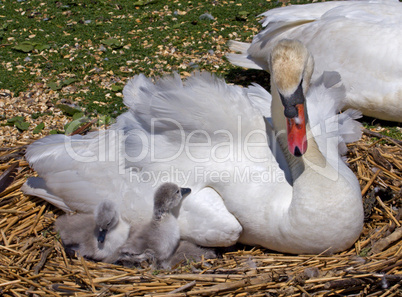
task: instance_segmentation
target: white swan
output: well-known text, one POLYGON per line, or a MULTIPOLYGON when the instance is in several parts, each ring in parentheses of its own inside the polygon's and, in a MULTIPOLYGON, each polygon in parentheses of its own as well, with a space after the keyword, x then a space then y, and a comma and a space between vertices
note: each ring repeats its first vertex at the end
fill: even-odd
POLYGON ((369 1, 333 1, 301 5, 293 5, 270 10, 262 14, 265 18, 262 22, 265 29, 255 36, 251 44, 231 41, 228 46, 233 50, 242 54, 229 54, 228 58, 233 64, 248 68, 268 70, 269 57, 273 47, 279 40, 286 38, 299 40, 305 44, 315 59, 315 69, 312 79, 316 80, 325 71, 338 71, 346 88, 346 95, 344 99, 345 106, 358 109, 366 115, 386 120, 402 122, 402 3, 396 0, 371 0, 369 1))
POLYGON ((278 251, 294 253, 319 253, 325 250, 336 252, 347 248, 359 237, 363 224, 363 214, 360 190, 357 179, 338 154, 346 151, 345 141, 354 141, 360 137, 360 125, 352 119, 356 115, 349 111, 339 115, 339 97, 344 96, 344 88, 331 85, 339 81, 339 75, 327 72, 309 87, 314 61, 302 43, 286 40, 279 43, 272 57, 272 120, 264 121, 262 114, 271 118, 270 94, 257 85, 246 88, 228 85, 207 73, 195 74, 183 83, 177 75, 161 79, 155 83, 141 75, 129 81, 124 90, 125 103, 129 108, 110 129, 81 136, 52 135, 37 141, 27 149, 26 158, 43 179, 41 184, 28 180, 23 189, 25 193, 42 197, 65 211, 91 212, 99 199, 111 199, 119 205, 122 218, 133 225, 141 225, 152 217, 153 201, 149 198, 159 184, 169 181, 192 189, 192 193, 183 200, 176 213, 182 238, 204 246, 230 245, 238 241, 248 244, 259 245, 278 251), (306 92, 310 125, 307 125, 308 147, 302 137, 292 145, 294 153, 306 152, 299 158, 291 156, 287 148, 286 123, 294 124, 295 129, 302 128, 303 114, 293 114, 293 119, 285 119, 281 96, 290 114, 300 111, 306 92), (295 95, 301 100, 293 100, 295 95))

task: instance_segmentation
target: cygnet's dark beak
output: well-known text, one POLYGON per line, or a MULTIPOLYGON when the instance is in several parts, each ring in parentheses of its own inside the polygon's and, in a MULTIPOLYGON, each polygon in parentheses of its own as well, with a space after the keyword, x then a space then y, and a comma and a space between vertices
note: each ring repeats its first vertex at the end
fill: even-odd
POLYGON ((103 243, 105 240, 106 234, 108 230, 107 229, 103 229, 101 228, 100 227, 98 236, 97 240, 99 243, 103 243))
POLYGON ((187 195, 191 193, 191 189, 189 188, 181 188, 181 194, 183 198, 186 194, 187 195))

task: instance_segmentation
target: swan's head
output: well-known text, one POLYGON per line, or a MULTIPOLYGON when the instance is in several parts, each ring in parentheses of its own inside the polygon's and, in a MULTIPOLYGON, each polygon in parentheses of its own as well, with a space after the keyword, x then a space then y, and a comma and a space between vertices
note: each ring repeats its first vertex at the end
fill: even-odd
POLYGON ((314 67, 314 61, 311 55, 303 44, 296 40, 291 40, 285 39, 278 42, 272 51, 270 59, 270 66, 272 81, 278 92, 284 107, 284 113, 287 120, 288 148, 290 152, 296 156, 300 156, 305 153, 307 148, 306 127, 305 98, 310 82, 314 67))
POLYGON ((181 188, 177 185, 173 183, 163 183, 156 191, 154 197, 154 217, 159 220, 163 215, 169 212, 170 210, 178 205, 183 197, 187 195, 191 192, 191 188, 181 188))
POLYGON ((95 219, 96 225, 99 229, 98 238, 97 237, 98 242, 103 243, 105 239, 107 232, 112 229, 118 224, 119 220, 119 215, 114 202, 107 200, 105 200, 98 204, 98 205, 95 209, 95 219))

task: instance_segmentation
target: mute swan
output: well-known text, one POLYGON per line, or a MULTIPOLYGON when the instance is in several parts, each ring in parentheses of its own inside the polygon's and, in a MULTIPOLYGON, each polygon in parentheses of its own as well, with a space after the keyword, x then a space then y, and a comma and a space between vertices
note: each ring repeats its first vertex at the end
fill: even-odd
POLYGON ((230 62, 236 65, 248 68, 269 70, 269 58, 274 45, 280 40, 286 38, 299 40, 305 44, 315 59, 315 70, 312 77, 313 82, 325 71, 338 71, 346 88, 346 95, 344 99, 345 106, 361 110, 363 114, 381 119, 402 122, 402 5, 398 0, 368 1, 333 1, 301 5, 293 5, 270 10, 262 14, 265 18, 262 22, 265 29, 255 36, 251 44, 233 41, 229 41, 229 48, 242 54, 231 54, 227 56, 230 62))
POLYGON ((138 231, 138 228, 134 227, 131 231, 126 243, 120 248, 119 255, 119 260, 131 263, 139 263, 145 260, 153 260, 158 264, 166 260, 173 255, 179 244, 180 240, 180 232, 179 225, 176 218, 170 211, 179 204, 183 196, 187 195, 192 191, 188 188, 181 188, 173 183, 163 183, 156 191, 154 197, 154 206, 152 219, 145 227, 138 231))
POLYGON ((239 241, 246 244, 259 245, 282 252, 297 253, 319 253, 326 250, 336 252, 350 247, 359 236, 363 225, 363 212, 359 183, 340 155, 346 152, 345 142, 354 141, 361 137, 360 124, 354 120, 355 112, 349 111, 337 115, 345 89, 335 84, 340 81, 337 73, 325 73, 314 82, 310 82, 313 66, 313 59, 301 42, 284 40, 279 42, 272 57, 272 107, 270 94, 257 85, 244 88, 229 85, 207 73, 194 74, 183 83, 177 75, 161 79, 154 83, 141 74, 129 81, 124 90, 124 101, 130 110, 121 115, 110 129, 79 136, 52 135, 39 140, 28 147, 25 157, 42 178, 42 184, 28 181, 23 188, 26 194, 37 195, 66 211, 92 212, 100 198, 113 200, 118 205, 123 220, 134 226, 142 225, 152 217, 153 203, 148 194, 164 182, 174 182, 181 186, 191 187, 192 191, 175 210, 182 239, 204 246, 227 246, 239 241), (309 138, 288 139, 286 129, 287 123, 293 124, 292 132, 303 131, 303 118, 309 123, 305 131, 309 138), (292 119, 285 119, 282 99, 291 117, 301 110, 306 96, 308 118, 301 113, 292 119), (288 152, 288 140, 293 153, 304 153, 303 157, 294 157, 288 152), (300 100, 294 100, 294 95, 300 96, 300 100))
POLYGON ((73 215, 66 214, 59 217, 56 221, 55 226, 61 237, 63 244, 67 246, 72 246, 77 249, 80 255, 96 260, 113 263, 116 260, 114 255, 117 249, 125 243, 128 237, 130 228, 128 224, 122 222, 116 206, 112 201, 104 200, 97 205, 93 214, 85 214, 81 213, 73 215))

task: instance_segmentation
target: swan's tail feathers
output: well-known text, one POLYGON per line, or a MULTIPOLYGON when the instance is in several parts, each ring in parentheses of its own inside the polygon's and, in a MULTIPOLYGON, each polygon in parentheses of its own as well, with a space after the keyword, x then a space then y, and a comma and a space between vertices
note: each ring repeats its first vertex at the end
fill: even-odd
POLYGON ((45 200, 58 208, 62 209, 64 212, 69 213, 73 211, 65 204, 61 198, 53 194, 47 186, 45 180, 39 177, 30 177, 24 184, 21 188, 22 192, 27 195, 36 196, 41 198, 45 200))
POLYGON ((239 52, 246 55, 247 53, 247 51, 250 45, 250 43, 242 42, 231 40, 228 43, 230 50, 234 51, 239 52))
POLYGON ((229 49, 235 52, 239 52, 238 54, 232 53, 227 54, 226 56, 229 61, 234 65, 245 68, 262 70, 263 68, 256 64, 254 61, 250 60, 247 52, 249 47, 250 47, 250 43, 247 43, 231 40, 228 43, 229 49))

